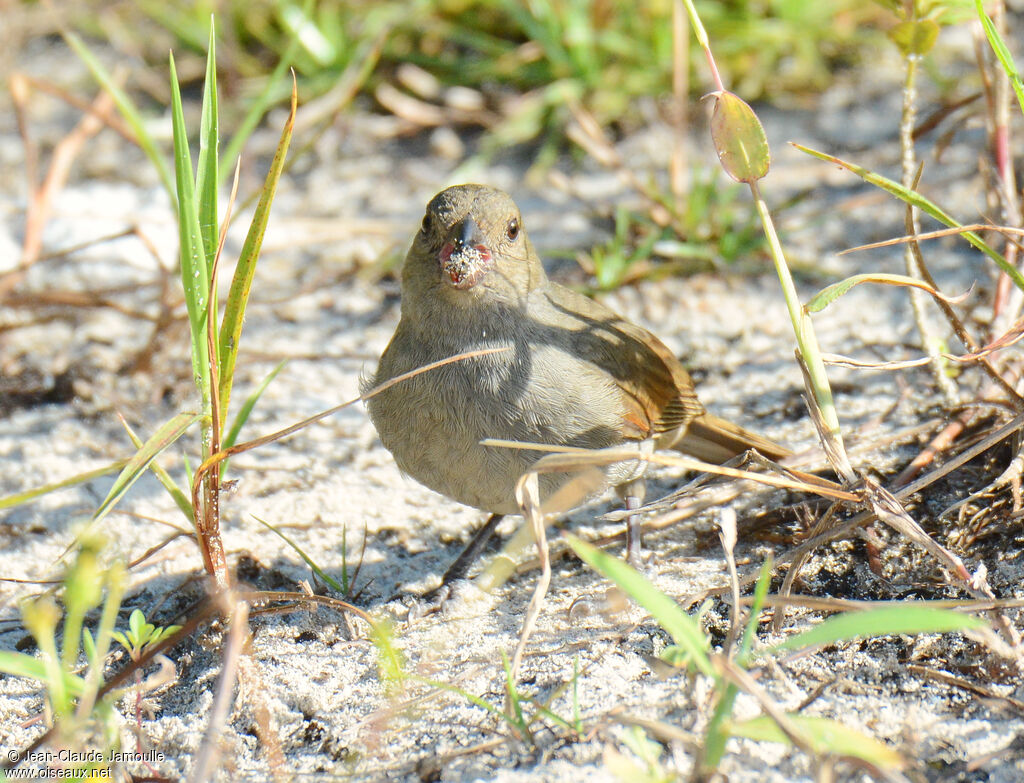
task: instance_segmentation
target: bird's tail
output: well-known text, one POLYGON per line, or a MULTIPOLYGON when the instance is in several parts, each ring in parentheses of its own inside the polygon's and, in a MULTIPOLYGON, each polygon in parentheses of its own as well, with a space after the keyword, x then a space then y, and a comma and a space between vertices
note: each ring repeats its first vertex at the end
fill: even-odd
POLYGON ((730 422, 705 412, 689 422, 682 437, 672 445, 673 449, 708 463, 721 464, 750 449, 755 449, 762 455, 774 461, 790 455, 791 451, 771 441, 730 422))

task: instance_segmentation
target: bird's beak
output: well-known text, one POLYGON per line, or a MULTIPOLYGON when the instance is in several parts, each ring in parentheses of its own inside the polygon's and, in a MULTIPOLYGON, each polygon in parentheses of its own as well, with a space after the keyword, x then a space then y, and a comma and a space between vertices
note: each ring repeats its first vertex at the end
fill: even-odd
POLYGON ((439 259, 444 276, 455 289, 464 290, 475 286, 492 265, 491 253, 484 241, 483 233, 474 219, 468 216, 453 226, 439 254, 439 259))

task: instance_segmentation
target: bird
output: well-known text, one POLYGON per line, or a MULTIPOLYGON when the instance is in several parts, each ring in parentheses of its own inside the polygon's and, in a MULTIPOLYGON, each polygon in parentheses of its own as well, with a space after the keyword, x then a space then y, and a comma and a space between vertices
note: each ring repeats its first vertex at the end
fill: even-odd
MULTIPOLYGON (((363 395, 397 377, 460 353, 490 349, 500 350, 440 366, 404 379, 365 399, 369 415, 385 448, 391 452, 401 472, 450 499, 492 515, 442 579, 445 584, 465 575, 502 516, 521 513, 515 497, 516 482, 543 455, 535 451, 480 444, 485 438, 593 449, 630 446, 643 450, 670 448, 717 465, 751 449, 772 460, 791 454, 787 449, 706 411, 682 362, 651 332, 627 320, 599 302, 549 279, 526 231, 521 213, 511 196, 498 189, 477 183, 446 187, 430 200, 401 270, 401 318, 373 376, 362 380, 363 395)), ((632 460, 605 467, 605 482, 613 485, 631 511, 643 502, 643 461, 632 460)), ((632 514, 627 521, 627 560, 635 566, 643 562, 639 518, 632 514)), ((541 498, 551 497, 569 478, 565 473, 540 475, 541 498)))

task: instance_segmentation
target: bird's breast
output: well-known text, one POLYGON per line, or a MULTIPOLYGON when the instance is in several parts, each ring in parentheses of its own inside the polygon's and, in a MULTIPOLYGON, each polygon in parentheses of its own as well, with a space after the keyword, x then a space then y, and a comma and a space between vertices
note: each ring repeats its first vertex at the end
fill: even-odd
POLYGON ((382 358, 375 384, 438 360, 469 351, 499 348, 499 352, 453 362, 404 380, 368 401, 370 413, 381 439, 404 472, 429 487, 460 502, 496 513, 515 513, 514 487, 517 480, 541 455, 535 451, 479 445, 485 439, 598 448, 621 443, 622 404, 617 388, 605 372, 576 356, 558 341, 535 340, 523 335, 482 334, 463 345, 425 351, 424 343, 397 334, 382 358))

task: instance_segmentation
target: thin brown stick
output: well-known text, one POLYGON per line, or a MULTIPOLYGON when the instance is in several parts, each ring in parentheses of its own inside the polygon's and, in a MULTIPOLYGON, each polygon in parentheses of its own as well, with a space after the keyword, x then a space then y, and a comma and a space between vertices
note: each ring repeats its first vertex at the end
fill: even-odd
MULTIPOLYGON (((56 145, 47 174, 43 182, 30 196, 25 221, 25 230, 21 259, 17 268, 0 277, 0 300, 6 299, 24 277, 26 272, 39 258, 42 245, 42 233, 57 195, 67 182, 72 164, 87 141, 103 128, 103 123, 92 114, 87 114, 66 137, 56 145)), ((93 103, 97 109, 110 109, 113 105, 113 99, 105 90, 97 96, 93 103)))
POLYGON ((1010 236, 1024 236, 1024 228, 996 225, 989 223, 975 223, 920 233, 915 235, 911 234, 892 239, 860 245, 839 251, 836 255, 843 255, 855 252, 886 247, 910 242, 941 238, 948 236, 986 230, 995 231, 1010 236))
POLYGON ((243 600, 234 600, 232 604, 227 642, 223 653, 221 671, 209 720, 193 765, 188 781, 206 781, 210 779, 220 754, 220 741, 223 728, 232 704, 240 659, 243 654, 243 646, 249 635, 248 619, 249 605, 243 600))
POLYGON ((451 363, 507 351, 509 346, 471 351, 459 354, 423 366, 395 377, 364 394, 275 432, 228 448, 211 455, 197 468, 193 481, 193 503, 198 501, 197 495, 200 478, 214 466, 233 456, 285 438, 358 402, 367 400, 395 385, 419 374, 433 370, 451 363))
MULTIPOLYGON (((542 608, 545 596, 550 584, 551 572, 546 533, 540 502, 538 473, 530 470, 516 484, 516 498, 525 518, 530 524, 541 563, 541 572, 523 621, 519 639, 512 658, 509 678, 513 688, 518 680, 519 671, 527 642, 542 608)), ((506 694, 506 710, 511 715, 512 703, 511 694, 506 694)))

